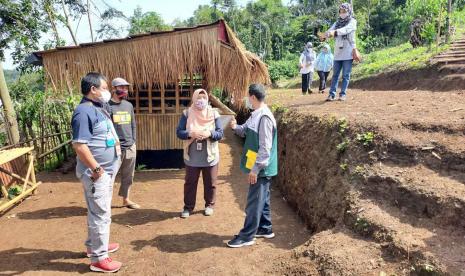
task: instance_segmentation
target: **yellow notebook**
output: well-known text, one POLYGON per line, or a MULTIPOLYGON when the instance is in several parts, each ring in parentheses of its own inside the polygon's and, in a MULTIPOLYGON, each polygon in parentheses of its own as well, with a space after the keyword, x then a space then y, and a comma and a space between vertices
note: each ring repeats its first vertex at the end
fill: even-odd
POLYGON ((250 170, 252 169, 256 161, 257 157, 257 152, 255 152, 249 149, 246 154, 247 159, 245 167, 250 170))

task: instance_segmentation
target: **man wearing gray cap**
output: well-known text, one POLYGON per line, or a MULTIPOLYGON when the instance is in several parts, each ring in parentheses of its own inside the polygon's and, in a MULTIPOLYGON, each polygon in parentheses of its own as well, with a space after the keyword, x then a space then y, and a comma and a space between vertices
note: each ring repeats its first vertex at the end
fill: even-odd
POLYGON ((115 129, 120 141, 122 150, 120 171, 121 173, 121 185, 118 193, 123 199, 123 206, 132 209, 139 209, 140 205, 130 200, 129 195, 130 187, 132 186, 136 161, 136 125, 133 106, 130 102, 126 100, 130 84, 124 78, 115 78, 112 82, 112 97, 109 103, 109 109, 115 129))
POLYGON ((302 75, 302 94, 306 95, 307 91, 310 95, 312 93, 311 89, 311 85, 313 80, 314 66, 315 57, 316 57, 315 53, 312 48, 313 46, 311 42, 307 42, 307 43, 304 48, 304 50, 301 54, 299 61, 300 74, 302 75))

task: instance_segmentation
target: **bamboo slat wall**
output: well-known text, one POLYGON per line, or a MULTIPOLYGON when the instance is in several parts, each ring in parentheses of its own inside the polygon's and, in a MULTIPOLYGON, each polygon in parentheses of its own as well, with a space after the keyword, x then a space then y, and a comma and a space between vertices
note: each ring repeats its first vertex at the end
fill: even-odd
POLYGON ((137 130, 137 150, 157 150, 178 149, 182 149, 182 141, 176 137, 176 127, 182 114, 136 114, 137 130))
MULTIPOLYGON (((25 166, 26 164, 26 160, 25 156, 21 156, 21 157, 15 159, 7 163, 3 164, 0 165, 4 170, 10 171, 19 175, 23 175, 26 171, 27 167, 25 166)), ((0 172, 0 182, 7 188, 17 183, 17 180, 10 176, 10 175, 3 173, 0 172)))

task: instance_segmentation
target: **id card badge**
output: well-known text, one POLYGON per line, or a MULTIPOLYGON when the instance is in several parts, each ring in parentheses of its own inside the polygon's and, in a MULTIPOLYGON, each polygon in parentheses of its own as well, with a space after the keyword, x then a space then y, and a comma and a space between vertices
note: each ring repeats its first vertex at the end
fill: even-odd
POLYGON ((197 140, 196 145, 197 151, 202 151, 202 147, 203 147, 201 140, 200 142, 198 141, 197 140))
POLYGON ((116 154, 118 157, 122 155, 122 151, 120 143, 118 141, 115 146, 116 154))
POLYGON ((106 146, 109 147, 114 147, 116 143, 116 141, 114 137, 112 136, 114 135, 108 134, 106 138, 106 146))

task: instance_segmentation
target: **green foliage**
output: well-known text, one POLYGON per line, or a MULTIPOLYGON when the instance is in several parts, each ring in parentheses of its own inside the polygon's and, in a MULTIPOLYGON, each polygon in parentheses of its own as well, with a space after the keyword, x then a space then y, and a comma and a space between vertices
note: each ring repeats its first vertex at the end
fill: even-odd
POLYGON ((8 137, 7 139, 7 134, 4 132, 0 132, 0 147, 2 147, 6 145, 7 141, 8 137))
POLYGON ((7 85, 14 83, 19 77, 20 72, 19 72, 15 70, 5 70, 4 68, 4 74, 7 85))
POLYGON ((357 80, 376 75, 383 72, 400 71, 410 69, 418 69, 427 66, 429 60, 436 54, 447 49, 447 45, 432 49, 426 46, 414 48, 408 43, 404 43, 400 45, 386 48, 373 52, 364 56, 364 61, 353 68, 352 75, 352 80, 357 80))
POLYGON ((357 134, 356 139, 356 140, 364 146, 369 146, 372 144, 375 137, 375 135, 373 132, 367 131, 369 132, 361 133, 357 134))
POLYGON ((336 146, 337 151, 341 154, 345 152, 347 149, 350 143, 349 139, 344 139, 344 141, 340 143, 336 146))
POLYGON ((154 12, 150 12, 142 13, 142 9, 139 5, 134 11, 134 15, 130 17, 130 21, 129 34, 134 34, 151 32, 169 30, 172 28, 164 22, 162 17, 158 13, 154 12))
POLYGON ((20 186, 16 185, 13 186, 8 189, 8 197, 10 200, 17 196, 21 194, 23 190, 20 186))
POLYGON ((275 83, 279 80, 283 79, 287 79, 295 77, 299 74, 298 66, 298 56, 294 55, 287 55, 286 59, 274 61, 270 61, 268 64, 268 67, 271 80, 275 83))
POLYGON ((28 67, 25 62, 25 58, 29 53, 31 51, 38 49, 38 43, 42 33, 46 32, 46 28, 42 21, 42 17, 40 11, 40 1, 34 0, 20 0, 16 1, 4 0, 0 0, 0 62, 4 60, 4 54, 6 49, 12 48, 13 50, 12 57, 15 63, 20 63, 20 70, 26 70, 28 67))
POLYGON ((344 162, 345 163, 342 163, 338 166, 340 167, 342 171, 347 171, 348 169, 348 164, 344 162))
POLYGON ((271 106, 271 111, 274 113, 287 113, 289 110, 290 109, 286 107, 279 103, 273 103, 271 106))
POLYGON ((138 164, 135 169, 138 173, 139 172, 144 170, 148 167, 144 164, 138 164))
POLYGON ((348 128, 348 121, 344 118, 342 118, 338 121, 339 125, 338 133, 342 135, 345 134, 345 133, 348 128))
POLYGON ((354 225, 356 230, 360 232, 364 233, 368 232, 370 228, 370 224, 369 223, 366 219, 358 217, 356 220, 355 225, 354 225))
POLYGON ((362 176, 364 175, 366 171, 364 167, 360 165, 357 165, 353 172, 353 175, 356 176, 362 176))

